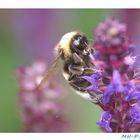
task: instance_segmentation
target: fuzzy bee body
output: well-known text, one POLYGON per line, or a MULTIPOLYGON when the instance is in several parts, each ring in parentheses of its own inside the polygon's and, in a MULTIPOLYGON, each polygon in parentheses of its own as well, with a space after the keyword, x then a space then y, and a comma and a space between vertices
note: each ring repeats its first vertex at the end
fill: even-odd
POLYGON ((42 86, 48 78, 50 74, 56 67, 58 63, 58 60, 61 59, 62 63, 63 75, 66 80, 76 91, 76 93, 87 99, 91 100, 95 97, 94 93, 87 91, 87 87, 91 86, 90 85, 90 82, 81 77, 87 75, 88 76, 92 75, 95 71, 94 65, 91 61, 90 54, 94 52, 92 48, 89 48, 87 38, 81 33, 77 31, 73 31, 75 32, 70 32, 68 33, 63 36, 55 49, 56 58, 54 62, 40 83, 37 88, 40 89, 41 89, 42 86))
POLYGON ((66 34, 61 38, 61 39, 59 44, 56 50, 57 51, 57 55, 60 55, 63 65, 63 75, 66 80, 77 92, 80 95, 85 97, 83 98, 90 98, 89 95, 90 94, 84 94, 82 93, 87 93, 86 88, 91 84, 86 80, 81 77, 85 75, 87 76, 91 75, 95 72, 91 69, 90 68, 95 66, 91 62, 89 54, 93 51, 92 49, 88 47, 88 41, 87 39, 82 33, 78 32, 71 32, 66 34))

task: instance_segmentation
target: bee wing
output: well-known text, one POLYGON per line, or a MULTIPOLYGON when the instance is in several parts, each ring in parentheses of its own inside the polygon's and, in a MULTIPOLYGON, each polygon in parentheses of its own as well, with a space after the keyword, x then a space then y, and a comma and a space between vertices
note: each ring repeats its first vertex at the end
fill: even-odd
POLYGON ((59 56, 57 56, 53 63, 49 68, 45 75, 44 75, 42 80, 40 82, 37 87, 37 89, 41 89, 44 84, 48 79, 49 77, 55 69, 58 64, 60 58, 60 54, 59 56))

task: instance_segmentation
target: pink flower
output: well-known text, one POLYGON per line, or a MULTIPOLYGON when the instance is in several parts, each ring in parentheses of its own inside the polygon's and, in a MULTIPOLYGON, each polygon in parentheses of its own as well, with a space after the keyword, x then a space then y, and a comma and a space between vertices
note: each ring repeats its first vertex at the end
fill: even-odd
POLYGON ((45 85, 42 89, 38 90, 37 87, 47 70, 47 67, 44 61, 40 59, 36 61, 30 66, 24 67, 19 67, 17 70, 17 76, 19 83, 19 89, 20 87, 19 94, 19 107, 20 105, 22 119, 25 125, 25 131, 30 132, 62 132, 67 130, 68 128, 68 124, 65 118, 64 113, 64 107, 62 103, 60 103, 60 98, 61 100, 63 96, 64 98, 64 92, 56 80, 50 79, 52 80, 47 81, 45 85))

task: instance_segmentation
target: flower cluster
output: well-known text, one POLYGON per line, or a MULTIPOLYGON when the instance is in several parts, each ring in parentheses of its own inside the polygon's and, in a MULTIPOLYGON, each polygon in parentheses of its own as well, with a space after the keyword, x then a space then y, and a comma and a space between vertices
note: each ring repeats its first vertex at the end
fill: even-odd
POLYGON ((90 82, 91 86, 86 89, 90 92, 94 92, 97 96, 100 94, 99 98, 96 104, 100 106, 103 110, 100 121, 96 123, 103 129, 108 132, 140 132, 140 87, 139 70, 133 67, 136 60, 136 57, 132 55, 134 47, 130 42, 127 37, 127 29, 125 24, 119 22, 119 21, 112 18, 106 18, 105 21, 99 24, 95 32, 95 36, 96 38, 94 42, 93 47, 95 48, 95 52, 91 58, 96 68, 102 72, 98 73, 95 73, 91 76, 84 76, 83 78, 90 82))
POLYGON ((25 131, 28 132, 63 132, 67 131, 68 127, 68 123, 65 118, 64 113, 64 108, 60 100, 63 96, 64 98, 64 91, 62 91, 62 89, 56 81, 57 80, 50 79, 52 80, 47 81, 43 88, 39 89, 37 87, 40 81, 45 73, 47 69, 45 62, 41 59, 40 59, 36 61, 30 66, 26 67, 19 67, 17 70, 17 77, 19 81, 20 90, 19 91, 19 106, 21 114, 22 119, 25 125, 25 131))

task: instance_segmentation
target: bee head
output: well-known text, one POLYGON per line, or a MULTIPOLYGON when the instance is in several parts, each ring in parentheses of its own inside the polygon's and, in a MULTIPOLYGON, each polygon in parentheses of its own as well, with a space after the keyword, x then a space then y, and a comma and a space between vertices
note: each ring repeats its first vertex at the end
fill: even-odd
POLYGON ((58 54, 61 54, 61 58, 68 58, 72 57, 73 52, 74 53, 78 53, 77 54, 82 56, 83 55, 87 55, 88 53, 88 41, 86 37, 82 34, 80 32, 74 31, 75 32, 70 32, 64 35, 61 39, 57 48, 56 47, 56 52, 58 52, 58 54))
POLYGON ((80 55, 81 54, 82 55, 86 55, 88 52, 88 42, 87 38, 82 34, 78 33, 74 35, 71 41, 71 45, 70 43, 71 47, 71 51, 76 53, 80 55))

